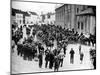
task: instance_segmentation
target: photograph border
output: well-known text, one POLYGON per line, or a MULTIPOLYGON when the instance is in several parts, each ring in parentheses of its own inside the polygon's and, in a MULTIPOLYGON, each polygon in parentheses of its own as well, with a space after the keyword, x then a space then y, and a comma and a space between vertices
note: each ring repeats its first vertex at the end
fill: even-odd
MULTIPOLYGON (((13 75, 27 74, 35 74, 48 73, 58 73, 53 71, 41 72, 35 72, 23 73, 19 73, 13 74, 12 71, 12 55, 11 48, 12 50, 11 46, 12 42, 11 43, 12 37, 12 24, 11 26, 12 19, 11 15, 12 11, 12 1, 21 2, 26 2, 37 3, 41 3, 54 4, 65 4, 78 5, 88 5, 86 4, 77 4, 67 3, 67 0, 66 3, 54 2, 46 2, 42 1, 44 2, 40 1, 35 1, 29 0, 31 1, 25 0, 10 0, 10 74, 13 75)), ((94 5, 91 4, 87 6, 95 6, 96 8, 96 47, 95 45, 96 51, 96 69, 79 69, 71 70, 67 70, 57 71, 60 72, 68 72, 79 71, 83 71, 96 70, 97 68, 97 5, 94 5)))

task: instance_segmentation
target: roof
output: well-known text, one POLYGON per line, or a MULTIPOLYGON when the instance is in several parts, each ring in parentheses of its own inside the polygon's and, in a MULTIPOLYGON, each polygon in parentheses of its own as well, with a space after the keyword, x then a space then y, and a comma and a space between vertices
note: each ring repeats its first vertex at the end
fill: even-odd
POLYGON ((48 15, 55 15, 55 13, 49 12, 45 14, 41 14, 41 16, 48 15))
POLYGON ((14 15, 16 13, 22 13, 23 15, 23 11, 20 11, 22 10, 12 8, 12 15, 14 15))
POLYGON ((67 5, 71 5, 69 4, 63 4, 61 5, 57 7, 56 7, 55 11, 56 11, 63 7, 67 5))
POLYGON ((31 12, 31 11, 29 12, 33 15, 37 15, 37 13, 35 12, 31 12))
POLYGON ((29 12, 23 12, 23 15, 26 16, 31 16, 27 13, 29 12))
POLYGON ((27 13, 29 12, 27 12, 17 9, 12 8, 12 14, 14 17, 16 13, 19 13, 24 15, 25 16, 31 16, 27 13))
POLYGON ((76 16, 88 15, 94 15, 94 13, 92 9, 93 8, 89 8, 76 14, 76 16))

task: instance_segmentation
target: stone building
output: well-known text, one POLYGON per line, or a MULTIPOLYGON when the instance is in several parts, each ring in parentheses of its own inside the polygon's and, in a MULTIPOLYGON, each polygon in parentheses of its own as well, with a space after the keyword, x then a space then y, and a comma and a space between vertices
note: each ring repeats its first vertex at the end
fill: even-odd
POLYGON ((56 25, 61 26, 64 28, 69 29, 73 29, 79 33, 79 34, 82 33, 87 34, 91 34, 89 33, 94 34, 95 33, 96 25, 96 7, 94 6, 80 5, 68 4, 64 4, 59 7, 55 9, 56 15, 56 25))
POLYGON ((94 6, 78 5, 76 7, 76 17, 77 21, 76 23, 77 31, 80 33, 89 34, 92 33, 90 34, 95 34, 96 24, 96 7, 94 6))
POLYGON ((63 5, 55 9, 56 13, 56 25, 62 26, 64 28, 73 29, 74 28, 75 20, 75 5, 67 4, 63 4, 63 5))

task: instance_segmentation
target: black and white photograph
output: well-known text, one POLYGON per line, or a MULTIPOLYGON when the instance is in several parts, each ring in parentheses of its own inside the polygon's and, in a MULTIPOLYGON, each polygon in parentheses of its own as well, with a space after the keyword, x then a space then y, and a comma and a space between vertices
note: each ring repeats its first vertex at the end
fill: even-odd
POLYGON ((92 5, 74 4, 63 3, 43 2, 23 0, 12 0, 11 3, 11 74, 18 74, 39 73, 60 72, 65 71, 65 72, 69 71, 82 70, 95 70, 96 68, 96 6, 92 5))

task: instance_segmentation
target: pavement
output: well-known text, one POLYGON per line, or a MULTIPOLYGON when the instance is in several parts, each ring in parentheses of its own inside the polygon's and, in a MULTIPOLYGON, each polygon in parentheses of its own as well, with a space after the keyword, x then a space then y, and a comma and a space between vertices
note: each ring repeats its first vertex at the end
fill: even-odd
MULTIPOLYGON (((89 54, 90 48, 93 48, 90 46, 82 45, 82 51, 84 54, 84 56, 82 64, 80 64, 80 60, 79 49, 79 44, 68 44, 66 52, 66 55, 64 59, 63 66, 64 67, 60 67, 59 70, 59 71, 68 70, 66 71, 73 70, 78 70, 89 69, 93 69, 93 67, 92 63, 90 59, 90 55, 89 54), (74 64, 70 64, 70 54, 69 53, 71 49, 72 47, 75 52, 74 59, 74 64)), ((38 64, 39 63, 33 60, 35 59, 31 60, 33 61, 23 60, 23 57, 17 55, 17 51, 15 46, 14 53, 12 53, 12 72, 13 74, 20 73, 32 73, 36 72, 34 73, 39 72, 50 72, 55 70, 53 69, 45 68, 45 64, 44 57, 43 58, 43 63, 42 68, 39 68, 38 64)))

